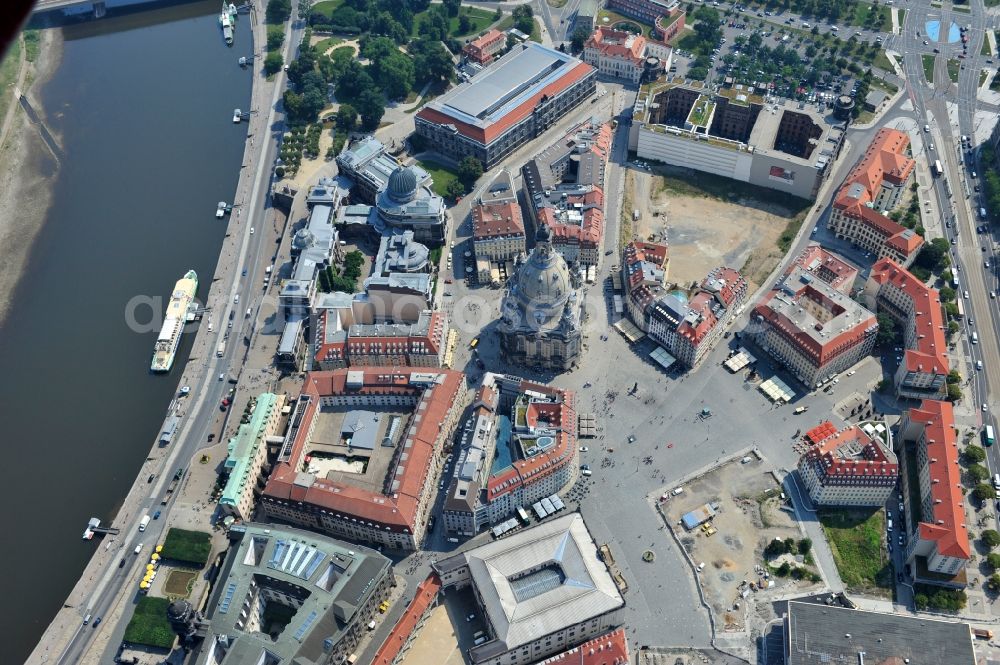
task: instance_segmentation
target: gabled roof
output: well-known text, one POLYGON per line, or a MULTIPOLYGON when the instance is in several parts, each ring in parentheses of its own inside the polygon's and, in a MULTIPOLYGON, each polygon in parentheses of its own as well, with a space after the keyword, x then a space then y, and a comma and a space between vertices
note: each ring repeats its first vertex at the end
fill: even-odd
POLYGON ((947 355, 947 343, 944 330, 944 320, 938 290, 928 286, 890 259, 885 258, 878 261, 872 266, 869 279, 882 286, 889 284, 906 294, 910 301, 911 315, 916 330, 915 345, 904 353, 904 361, 908 371, 946 374, 949 370, 947 355))
MULTIPOLYGON (((817 470, 821 476, 842 478, 854 476, 864 478, 875 476, 885 476, 895 478, 899 470, 895 454, 883 447, 880 441, 871 437, 858 425, 852 425, 839 432, 829 434, 810 447, 803 455, 801 461, 816 465, 817 470)), ((806 434, 820 434, 815 429, 806 434)), ((826 434, 829 430, 825 428, 821 431, 826 434)), ((828 422, 823 425, 833 425, 828 422)))
POLYGON ((459 371, 427 368, 421 371, 411 368, 389 367, 366 367, 362 369, 343 369, 308 373, 303 384, 302 393, 313 398, 305 409, 288 461, 277 464, 263 492, 264 496, 279 500, 299 501, 319 506, 333 512, 371 522, 394 532, 412 533, 419 518, 417 511, 434 462, 434 445, 451 408, 463 408, 459 403, 465 376, 459 371), (310 424, 319 409, 319 397, 344 394, 361 395, 397 395, 418 398, 408 430, 400 439, 407 448, 406 455, 402 455, 390 489, 385 494, 342 482, 337 482, 299 471, 309 438, 310 424))
POLYGON ((940 555, 969 560, 971 553, 968 530, 965 521, 964 503, 953 409, 950 403, 933 400, 923 400, 919 408, 910 409, 908 416, 910 421, 924 424, 923 438, 928 460, 927 468, 932 496, 931 514, 932 522, 921 521, 918 526, 919 534, 922 539, 935 542, 937 551, 940 555))
POLYGON ((547 658, 535 665, 624 665, 629 662, 628 641, 623 627, 595 638, 561 653, 547 658))

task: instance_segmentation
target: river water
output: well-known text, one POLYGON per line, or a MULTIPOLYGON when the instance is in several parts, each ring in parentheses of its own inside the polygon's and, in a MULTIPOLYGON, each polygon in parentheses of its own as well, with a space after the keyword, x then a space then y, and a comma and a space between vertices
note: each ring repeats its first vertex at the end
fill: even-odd
MULTIPOLYGON (((81 541, 88 518, 98 516, 107 524, 126 494, 155 439, 194 335, 186 334, 172 372, 164 377, 148 373, 156 330, 133 331, 125 311, 136 295, 159 299, 160 316, 175 282, 191 267, 200 275, 199 297, 207 293, 226 228, 213 214, 218 200, 233 200, 242 158, 247 126, 231 124, 233 108, 248 108, 251 76, 237 66, 238 56, 252 53, 248 15, 240 14, 235 47, 224 46, 217 20, 220 2, 212 0, 65 26, 62 60, 51 79, 35 94, 66 154, 53 180, 53 201, 0 333, 0 374, 3 384, 1 438, 6 465, 0 498, 5 513, 0 565, 5 581, 0 610, 5 619, 3 662, 23 662, 69 593, 100 540, 81 541)), ((149 307, 139 310, 140 319, 149 321, 149 307)))

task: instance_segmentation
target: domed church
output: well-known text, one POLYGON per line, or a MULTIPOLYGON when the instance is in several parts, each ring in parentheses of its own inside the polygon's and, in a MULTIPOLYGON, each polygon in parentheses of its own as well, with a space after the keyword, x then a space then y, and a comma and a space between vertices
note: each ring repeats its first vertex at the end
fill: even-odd
POLYGON ((528 258, 516 266, 514 277, 508 282, 501 306, 501 317, 498 327, 502 357, 511 362, 561 371, 570 369, 576 362, 581 350, 583 301, 576 275, 571 271, 565 260, 552 246, 552 232, 546 224, 538 229, 535 247, 528 258))
POLYGON ((385 188, 377 194, 375 200, 379 221, 390 229, 413 231, 414 239, 419 242, 431 244, 440 244, 444 242, 446 233, 446 208, 442 197, 436 195, 427 185, 421 186, 413 169, 407 166, 399 166, 390 174, 385 188))

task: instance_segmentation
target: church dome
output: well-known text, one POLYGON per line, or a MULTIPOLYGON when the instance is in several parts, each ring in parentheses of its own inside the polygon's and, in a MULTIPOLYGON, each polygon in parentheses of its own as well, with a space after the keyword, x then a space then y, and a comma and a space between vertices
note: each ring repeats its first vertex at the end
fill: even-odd
POLYGON ((555 310, 551 313, 557 313, 567 301, 573 290, 569 269, 564 258, 552 248, 550 241, 550 232, 544 224, 539 233, 538 242, 526 261, 520 268, 515 278, 515 291, 522 304, 533 310, 555 310))
POLYGON ((307 249, 315 244, 315 238, 312 232, 307 228, 303 228, 295 233, 292 243, 293 247, 297 250, 302 250, 307 249))
POLYGON ((387 186, 387 193, 394 200, 401 203, 409 202, 415 197, 418 185, 416 176, 411 168, 400 166, 390 175, 387 186))

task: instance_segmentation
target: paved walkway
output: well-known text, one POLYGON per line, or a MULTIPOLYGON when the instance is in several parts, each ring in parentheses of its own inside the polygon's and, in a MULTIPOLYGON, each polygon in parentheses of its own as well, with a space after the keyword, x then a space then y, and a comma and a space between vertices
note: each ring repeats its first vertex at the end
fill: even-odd
POLYGON ((12 91, 13 100, 6 112, 0 134, 0 150, 4 146, 17 111, 20 107, 18 95, 23 91, 24 82, 28 67, 28 62, 25 53, 25 44, 23 39, 23 35, 19 35, 18 39, 20 47, 19 52, 19 67, 16 82, 12 91))

